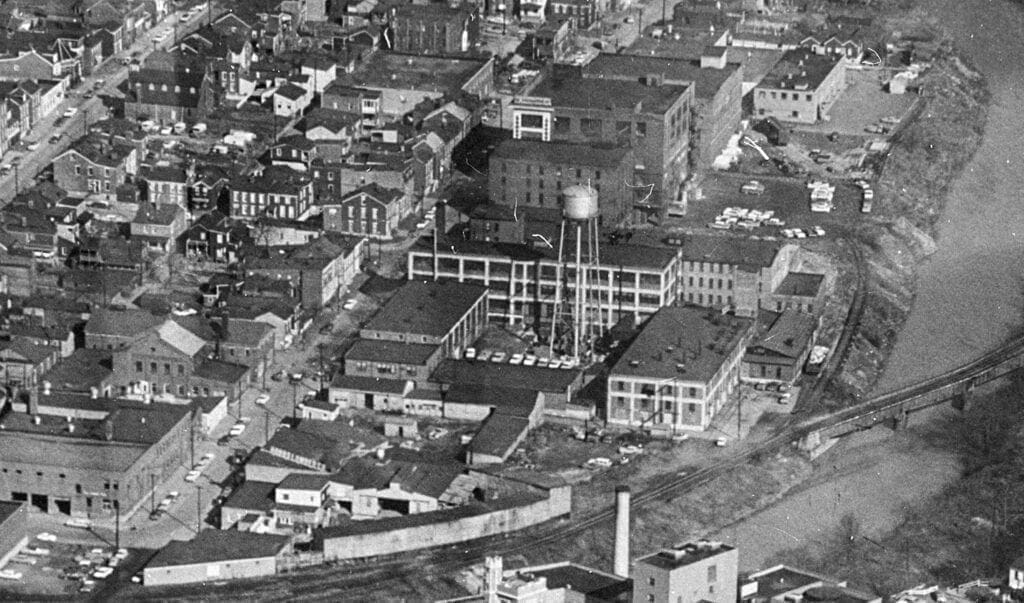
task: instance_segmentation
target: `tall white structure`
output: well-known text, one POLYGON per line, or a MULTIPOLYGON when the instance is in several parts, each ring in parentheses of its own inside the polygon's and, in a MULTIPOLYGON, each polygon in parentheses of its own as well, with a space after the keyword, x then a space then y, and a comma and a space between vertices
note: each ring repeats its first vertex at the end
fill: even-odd
POLYGON ((558 259, 561 275, 556 284, 554 311, 549 342, 552 354, 557 343, 577 360, 581 360, 589 351, 593 343, 603 330, 601 300, 596 283, 591 283, 591 278, 598 274, 599 258, 599 209, 597 192, 588 185, 574 185, 563 189, 563 216, 560 229, 558 259), (567 227, 574 236, 575 252, 571 257, 567 257, 566 240, 567 227))

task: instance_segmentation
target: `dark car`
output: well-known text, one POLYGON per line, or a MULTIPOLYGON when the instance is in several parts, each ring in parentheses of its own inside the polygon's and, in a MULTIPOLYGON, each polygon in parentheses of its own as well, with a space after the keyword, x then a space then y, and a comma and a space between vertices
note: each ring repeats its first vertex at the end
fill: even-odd
POLYGON ((160 519, 163 515, 165 511, 162 509, 154 509, 149 515, 149 520, 156 520, 160 519))
POLYGON ((51 144, 55 144, 61 140, 62 136, 61 134, 54 134, 54 135, 50 137, 49 141, 51 144))
POLYGON ((230 443, 234 437, 229 434, 227 434, 218 439, 217 444, 220 446, 224 446, 230 443))
POLYGON ((319 329, 319 333, 322 334, 331 334, 333 329, 333 327, 331 324, 327 324, 325 325, 319 329))

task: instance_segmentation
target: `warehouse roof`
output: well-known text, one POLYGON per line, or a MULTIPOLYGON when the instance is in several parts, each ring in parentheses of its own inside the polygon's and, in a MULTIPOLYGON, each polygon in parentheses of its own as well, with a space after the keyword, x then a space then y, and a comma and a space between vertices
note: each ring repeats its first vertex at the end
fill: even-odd
POLYGON ((439 345, 408 343, 382 340, 358 339, 344 355, 345 360, 394 363, 412 365, 424 365, 439 349, 439 345))
POLYGON ((191 541, 171 541, 152 558, 146 568, 164 567, 272 557, 281 553, 289 544, 290 537, 250 533, 233 530, 202 530, 191 541))
POLYGON ((509 139, 501 142, 491 153, 492 158, 522 161, 615 168, 627 160, 630 151, 629 147, 604 144, 555 142, 521 139, 509 139))
MULTIPOLYGON (((612 79, 622 79, 635 82, 648 75, 653 74, 661 75, 667 83, 693 83, 696 99, 710 99, 716 95, 723 85, 741 66, 735 63, 727 64, 725 69, 701 68, 700 61, 656 56, 646 56, 627 54, 612 54, 604 53, 598 55, 583 68, 584 77, 612 79)), ((726 47, 718 49, 722 53, 726 53, 726 47)))
POLYGON ((470 310, 486 293, 487 289, 482 286, 446 281, 429 282, 411 281, 401 287, 376 315, 366 325, 363 331, 381 331, 441 337, 447 334, 470 310))
POLYGON ((555 369, 540 367, 476 361, 447 359, 442 361, 431 377, 431 381, 466 386, 477 386, 519 388, 527 387, 536 391, 564 393, 579 379, 578 370, 555 369))
POLYGON ((787 51, 762 80, 758 87, 769 88, 815 91, 824 81, 833 70, 837 68, 842 69, 842 58, 831 55, 820 55, 807 48, 799 48, 787 51))

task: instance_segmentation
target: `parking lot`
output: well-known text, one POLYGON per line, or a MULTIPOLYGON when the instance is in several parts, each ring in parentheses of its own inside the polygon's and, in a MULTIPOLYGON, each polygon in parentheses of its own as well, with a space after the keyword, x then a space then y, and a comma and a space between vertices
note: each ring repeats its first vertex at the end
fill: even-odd
POLYGON ((105 586, 120 580, 128 580, 133 575, 137 574, 152 552, 116 548, 103 543, 86 543, 67 539, 54 533, 42 532, 29 540, 28 544, 4 567, 6 578, 0 582, 5 597, 9 598, 24 594, 51 598, 87 595, 101 597, 105 586))
POLYGON ((827 213, 815 213, 810 210, 810 191, 804 179, 776 177, 760 177, 756 179, 764 186, 764 192, 757 194, 744 194, 740 188, 752 180, 750 176, 728 172, 711 173, 702 183, 700 199, 690 201, 686 216, 669 218, 666 222, 667 226, 708 233, 718 230, 708 226, 718 217, 726 214, 727 208, 740 208, 765 212, 770 211, 777 225, 773 226, 766 222, 742 232, 750 236, 783 238, 783 230, 797 228, 811 231, 816 226, 822 227, 828 237, 832 227, 841 224, 845 227, 865 218, 861 211, 861 190, 851 181, 834 180, 833 210, 827 213))

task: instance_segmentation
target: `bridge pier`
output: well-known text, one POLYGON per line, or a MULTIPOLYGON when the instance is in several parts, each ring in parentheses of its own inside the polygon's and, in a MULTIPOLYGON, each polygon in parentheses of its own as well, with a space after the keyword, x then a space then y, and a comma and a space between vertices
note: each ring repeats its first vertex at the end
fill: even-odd
POLYGON ((813 431, 801 438, 797 444, 799 450, 806 454, 809 459, 813 460, 828 450, 839 441, 837 438, 826 437, 823 442, 820 431, 813 431))
POLYGON ((971 382, 965 387, 963 391, 954 395, 951 400, 951 404, 953 408, 959 411, 964 411, 973 396, 973 392, 976 386, 975 381, 971 379, 971 382))
POLYGON ((889 419, 891 427, 894 431, 898 431, 906 429, 909 423, 909 413, 902 409, 900 412, 889 419))

